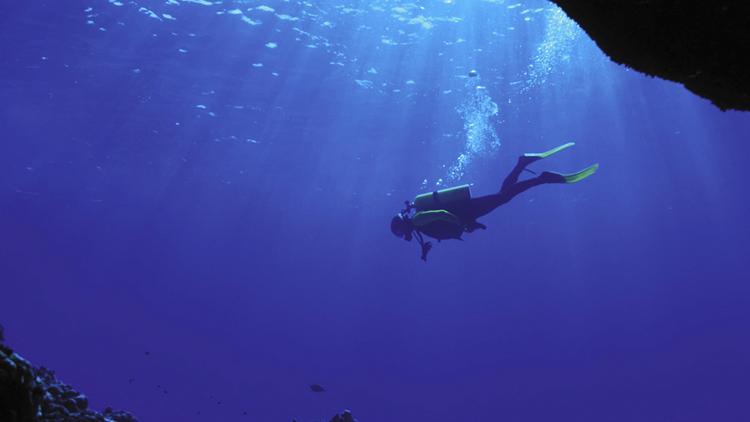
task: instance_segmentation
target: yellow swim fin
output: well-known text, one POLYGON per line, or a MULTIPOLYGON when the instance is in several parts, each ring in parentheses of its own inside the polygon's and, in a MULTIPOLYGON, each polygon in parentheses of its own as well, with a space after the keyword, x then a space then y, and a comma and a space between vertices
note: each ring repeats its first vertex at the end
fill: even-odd
POLYGON ((562 175, 566 183, 570 184, 578 182, 592 175, 597 171, 599 167, 598 162, 578 172, 570 174, 564 174, 562 175))
POLYGON ((575 145, 575 142, 569 142, 559 146, 547 151, 539 153, 525 153, 523 156, 527 158, 533 158, 535 162, 536 160, 546 158, 554 154, 566 149, 575 145))

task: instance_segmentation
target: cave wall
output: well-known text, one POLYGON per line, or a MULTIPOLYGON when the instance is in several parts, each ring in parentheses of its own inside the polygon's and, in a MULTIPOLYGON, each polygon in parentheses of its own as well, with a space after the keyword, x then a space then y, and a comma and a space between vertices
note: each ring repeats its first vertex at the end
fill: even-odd
POLYGON ((709 100, 721 109, 750 110, 750 1, 739 0, 733 1, 714 0, 709 1, 642 0, 551 0, 564 10, 569 17, 576 21, 612 60, 646 74, 681 83, 692 92, 709 100))

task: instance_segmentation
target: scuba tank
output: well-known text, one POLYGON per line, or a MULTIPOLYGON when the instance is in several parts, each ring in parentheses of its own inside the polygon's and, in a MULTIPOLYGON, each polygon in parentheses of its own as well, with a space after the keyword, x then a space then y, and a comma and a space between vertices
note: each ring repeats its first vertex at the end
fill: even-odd
POLYGON ((430 236, 439 240, 452 239, 461 239, 461 234, 464 232, 465 224, 459 217, 447 210, 451 204, 458 202, 470 200, 470 189, 469 185, 463 185, 454 187, 428 193, 421 194, 416 197, 413 204, 414 209, 417 211, 411 220, 418 230, 430 236))
POLYGON ((468 200, 471 198, 470 193, 470 186, 467 184, 458 186, 422 194, 418 195, 414 200, 414 208, 418 211, 438 210, 443 209, 452 203, 462 201, 468 200))

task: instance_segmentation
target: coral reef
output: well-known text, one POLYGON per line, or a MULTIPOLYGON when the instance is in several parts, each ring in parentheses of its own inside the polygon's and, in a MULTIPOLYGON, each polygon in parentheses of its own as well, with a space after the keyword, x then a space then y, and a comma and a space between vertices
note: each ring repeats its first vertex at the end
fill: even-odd
MULTIPOLYGON (((124 411, 115 411, 107 407, 102 413, 89 409, 87 397, 56 378, 54 372, 44 367, 36 367, 16 353, 9 347, 3 344, 3 328, 0 324, 0 422, 137 422, 134 416, 124 411)), ((349 410, 345 410, 340 414, 335 415, 329 422, 357 422, 349 410)))
POLYGON ((135 418, 127 412, 108 409, 101 413, 89 409, 87 397, 56 378, 53 372, 43 367, 35 367, 8 347, 2 344, 2 326, 0 326, 0 421, 9 422, 137 422, 135 418))
POLYGON ((646 74, 678 82, 694 93, 710 100, 721 109, 750 110, 750 78, 746 77, 750 69, 750 2, 719 0, 707 2, 682 2, 671 0, 552 0, 580 25, 597 44, 612 60, 646 74))

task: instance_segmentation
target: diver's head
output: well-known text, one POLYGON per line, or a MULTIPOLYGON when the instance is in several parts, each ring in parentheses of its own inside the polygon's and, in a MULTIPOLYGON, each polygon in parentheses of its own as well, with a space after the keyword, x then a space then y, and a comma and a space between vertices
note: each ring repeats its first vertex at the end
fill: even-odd
POLYGON ((403 238, 409 242, 412 238, 412 226, 410 221, 403 214, 399 213, 391 219, 391 230, 394 235, 400 238, 403 238))

